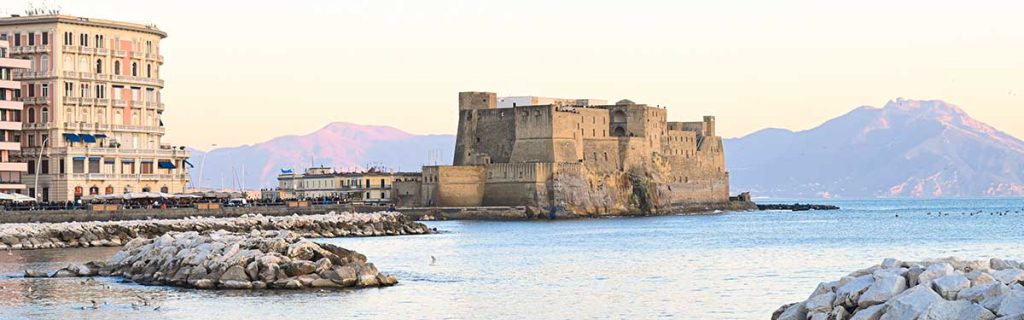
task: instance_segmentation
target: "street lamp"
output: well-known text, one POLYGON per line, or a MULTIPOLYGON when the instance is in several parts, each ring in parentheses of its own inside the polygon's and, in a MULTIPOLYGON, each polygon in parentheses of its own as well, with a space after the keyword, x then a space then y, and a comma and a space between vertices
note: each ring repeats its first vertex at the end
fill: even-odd
POLYGON ((48 134, 42 142, 42 146, 39 148, 37 160, 35 164, 36 165, 35 172, 35 180, 33 189, 35 194, 34 195, 38 203, 40 199, 41 192, 39 192, 39 178, 41 171, 41 159, 43 154, 43 150, 44 150, 50 137, 48 134))
POLYGON ((200 167, 199 180, 197 186, 197 191, 202 191, 203 174, 205 169, 205 162, 208 155, 217 145, 215 144, 211 144, 211 148, 205 153, 204 154, 203 161, 202 159, 200 167))

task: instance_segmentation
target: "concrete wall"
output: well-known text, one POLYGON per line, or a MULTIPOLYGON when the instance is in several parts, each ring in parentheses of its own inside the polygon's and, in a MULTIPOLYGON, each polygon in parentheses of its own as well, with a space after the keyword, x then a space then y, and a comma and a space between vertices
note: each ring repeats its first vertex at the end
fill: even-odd
MULTIPOLYGON (((100 212, 81 210, 24 211, 8 211, 0 214, 0 223, 28 223, 37 222, 56 223, 80 221, 113 221, 159 219, 177 219, 196 216, 211 217, 235 217, 247 214, 261 214, 265 216, 280 216, 296 214, 302 215, 317 214, 323 214, 331 211, 340 212, 352 211, 352 207, 345 205, 317 205, 319 206, 299 207, 275 206, 270 207, 224 208, 209 210, 200 210, 193 208, 152 209, 136 209, 111 212, 100 212)), ((383 211, 382 207, 374 207, 374 211, 383 211)))

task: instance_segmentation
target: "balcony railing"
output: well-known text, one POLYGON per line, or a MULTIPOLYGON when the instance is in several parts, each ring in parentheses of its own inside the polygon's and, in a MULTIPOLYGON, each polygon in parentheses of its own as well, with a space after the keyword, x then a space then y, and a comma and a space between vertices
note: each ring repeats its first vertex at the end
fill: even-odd
POLYGON ((56 77, 56 74, 52 71, 37 71, 23 70, 17 69, 12 71, 12 75, 15 80, 26 80, 56 77))
POLYGON ((127 103, 125 100, 115 99, 112 104, 115 107, 123 107, 127 105, 127 103))
POLYGON ((99 173, 75 173, 70 175, 74 179, 99 180, 118 180, 122 181, 141 180, 188 180, 188 174, 121 174, 99 173))
POLYGON ((71 123, 65 122, 62 127, 67 130, 80 131, 104 131, 108 130, 121 131, 127 131, 151 133, 165 133, 166 129, 167 128, 155 126, 127 125, 105 124, 94 123, 72 122, 71 123))
POLYGON ((112 52, 114 57, 122 57, 122 58, 127 56, 127 51, 121 50, 113 50, 112 52))

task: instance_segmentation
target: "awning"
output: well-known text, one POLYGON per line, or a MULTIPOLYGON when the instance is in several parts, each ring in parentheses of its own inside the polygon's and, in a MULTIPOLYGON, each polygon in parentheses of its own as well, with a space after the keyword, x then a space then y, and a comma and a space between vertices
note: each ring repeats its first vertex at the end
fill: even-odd
POLYGON ((122 163, 134 163, 134 160, 124 160, 123 158, 122 163))
POLYGON ((84 161, 85 159, 85 157, 73 157, 73 160, 76 161, 84 161))
POLYGON ((168 161, 162 161, 158 162, 158 167, 164 169, 175 169, 176 167, 172 162, 168 161))
POLYGON ((79 134, 79 135, 84 142, 89 143, 94 143, 97 141, 96 140, 95 136, 88 134, 79 134))
POLYGON ((107 138, 107 136, 106 135, 101 133, 102 134, 95 134, 94 136, 97 138, 107 138))
POLYGON ((81 141, 81 139, 78 135, 70 133, 64 133, 63 135, 66 140, 70 142, 77 142, 81 141))
POLYGON ((194 168, 194 165, 192 164, 187 160, 183 160, 183 163, 187 165, 191 168, 194 168))

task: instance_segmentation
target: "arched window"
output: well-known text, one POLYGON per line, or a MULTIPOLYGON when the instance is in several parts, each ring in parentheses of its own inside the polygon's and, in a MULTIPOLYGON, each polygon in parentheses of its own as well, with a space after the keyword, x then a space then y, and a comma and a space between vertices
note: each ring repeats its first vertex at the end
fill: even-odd
POLYGON ((41 109, 41 113, 40 122, 45 123, 49 122, 49 114, 48 109, 47 107, 44 107, 41 109))
POLYGON ((33 108, 29 108, 28 111, 28 123, 35 123, 35 109, 33 108))
POLYGON ((138 77, 138 67, 136 62, 132 62, 131 69, 132 67, 132 76, 138 77))
POLYGON ((97 58, 95 67, 96 71, 97 74, 101 74, 103 69, 102 64, 102 60, 97 58))
POLYGON ((108 185, 105 189, 105 194, 113 194, 114 192, 114 190, 113 186, 108 185))
POLYGON ((613 135, 616 136, 620 137, 625 136, 625 132, 624 128, 620 127, 616 127, 613 132, 613 135))
POLYGON ((120 61, 115 60, 113 66, 114 70, 113 71, 115 75, 120 75, 121 73, 121 66, 120 61))
POLYGON ((167 186, 163 186, 162 188, 161 186, 160 192, 163 193, 168 193, 169 189, 167 186))
POLYGON ((99 188, 96 186, 92 186, 89 190, 89 194, 92 195, 98 195, 99 193, 99 188))
POLYGON ((142 190, 142 192, 151 192, 151 189, 148 187, 143 187, 142 190))
POLYGON ((41 56, 40 61, 40 68, 39 70, 43 72, 47 72, 49 69, 49 59, 48 55, 45 55, 45 54, 41 56))

